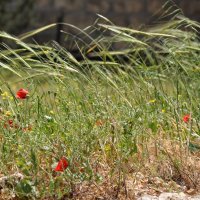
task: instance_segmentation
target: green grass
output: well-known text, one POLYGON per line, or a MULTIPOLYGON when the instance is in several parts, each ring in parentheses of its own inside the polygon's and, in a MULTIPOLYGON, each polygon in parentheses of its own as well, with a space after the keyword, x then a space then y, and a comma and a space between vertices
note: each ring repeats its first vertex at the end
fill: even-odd
POLYGON ((14 194, 20 199, 49 199, 76 198, 81 184, 98 184, 111 179, 113 187, 112 194, 118 196, 128 178, 135 172, 145 173, 150 177, 158 176, 167 181, 171 180, 180 181, 189 188, 200 189, 199 164, 198 158, 200 146, 199 140, 200 136, 200 47, 197 32, 200 24, 178 15, 174 19, 161 25, 155 26, 148 30, 140 31, 116 26, 101 17, 94 25, 83 30, 75 29, 80 33, 75 37, 74 47, 78 47, 85 60, 77 61, 67 50, 55 43, 44 45, 29 44, 24 39, 54 26, 48 26, 18 38, 2 32, 0 36, 4 41, 1 45, 0 58, 0 84, 1 94, 0 105, 1 109, 0 136, 0 175, 5 176, 18 172, 24 175, 23 179, 17 181, 11 180, 3 187, 8 189, 8 196, 14 194), (56 163, 63 155, 69 160, 69 166, 63 173, 53 172, 56 163), (21 88, 29 89, 29 98, 23 100, 15 99, 16 91, 21 88), (5 127, 6 122, 12 119, 18 127, 5 127), (186 113, 191 115, 191 120, 187 123, 183 122, 183 117, 186 113), (88 54, 99 59, 95 61, 87 58, 88 54), (31 130, 23 130, 31 126, 31 130))

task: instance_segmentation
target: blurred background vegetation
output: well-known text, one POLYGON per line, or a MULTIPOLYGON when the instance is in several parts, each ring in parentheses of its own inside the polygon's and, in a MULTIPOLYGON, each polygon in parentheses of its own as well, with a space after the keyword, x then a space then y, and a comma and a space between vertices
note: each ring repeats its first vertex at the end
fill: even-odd
POLYGON ((17 34, 21 33, 29 27, 31 26, 31 20, 34 16, 34 14, 32 11, 34 5, 34 1, 32 0, 16 0, 18 1, 10 0, 0 0, 0 11, 1 15, 0 20, 0 30, 3 31, 8 32, 13 34, 17 34))
MULTIPOLYGON (((60 1, 52 0, 0 0, 0 11, 1 15, 0 22, 0 30, 16 35, 19 35, 33 29, 38 28, 51 23, 62 22, 69 23, 82 28, 91 25, 96 18, 97 18, 96 13, 103 15, 118 25, 133 27, 139 27, 142 23, 151 24, 154 20, 158 20, 155 14, 162 7, 166 0, 100 0, 102 1, 94 0, 58 0, 60 1)), ((200 0, 174 0, 175 4, 182 9, 185 16, 200 22, 200 0)), ((50 40, 56 40, 60 43, 59 30, 63 27, 57 27, 57 29, 53 29, 43 33, 34 38, 38 42, 46 42, 50 40)))

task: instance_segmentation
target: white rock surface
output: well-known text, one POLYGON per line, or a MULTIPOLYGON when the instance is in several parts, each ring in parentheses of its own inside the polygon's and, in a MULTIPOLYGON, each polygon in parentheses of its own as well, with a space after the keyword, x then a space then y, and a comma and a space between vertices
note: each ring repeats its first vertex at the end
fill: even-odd
POLYGON ((143 195, 143 196, 138 198, 137 200, 200 200, 200 195, 196 195, 192 196, 187 195, 182 192, 180 193, 164 193, 160 194, 160 196, 159 197, 150 195, 143 195))
POLYGON ((156 196, 147 195, 143 195, 143 196, 138 198, 137 200, 158 200, 158 197, 156 196))
POLYGON ((189 197, 189 200, 200 200, 200 195, 196 195, 192 197, 189 197))

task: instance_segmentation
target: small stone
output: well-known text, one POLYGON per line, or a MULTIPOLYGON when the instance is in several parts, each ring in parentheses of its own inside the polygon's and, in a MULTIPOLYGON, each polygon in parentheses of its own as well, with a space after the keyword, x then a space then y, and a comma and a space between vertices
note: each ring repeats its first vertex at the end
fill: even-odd
POLYGON ((196 192, 196 190, 191 188, 192 189, 187 190, 186 193, 190 195, 194 195, 196 192))

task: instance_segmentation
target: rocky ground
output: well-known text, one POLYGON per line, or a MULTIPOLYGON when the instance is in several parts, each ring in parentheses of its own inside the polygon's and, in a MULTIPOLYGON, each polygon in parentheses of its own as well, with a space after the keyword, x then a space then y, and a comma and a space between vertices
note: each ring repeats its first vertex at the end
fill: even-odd
POLYGON ((137 198, 137 200, 200 200, 200 195, 196 195, 192 196, 187 195, 182 192, 180 193, 163 193, 158 196, 148 195, 144 195, 141 197, 137 198))

